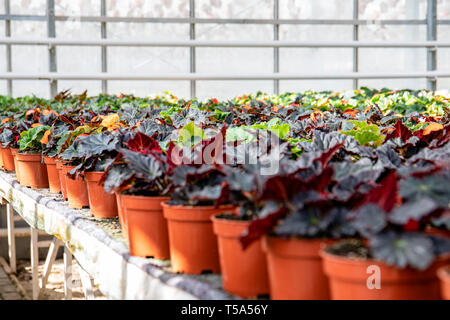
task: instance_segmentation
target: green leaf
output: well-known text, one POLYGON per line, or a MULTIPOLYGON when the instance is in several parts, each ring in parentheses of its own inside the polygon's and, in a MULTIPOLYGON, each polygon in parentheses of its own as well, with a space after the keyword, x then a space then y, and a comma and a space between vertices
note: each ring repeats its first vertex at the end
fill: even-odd
POLYGON ((46 130, 48 130, 51 128, 48 126, 42 125, 22 132, 20 135, 19 141, 19 147, 21 151, 29 150, 30 151, 41 151, 42 147, 40 141, 42 138, 46 130))

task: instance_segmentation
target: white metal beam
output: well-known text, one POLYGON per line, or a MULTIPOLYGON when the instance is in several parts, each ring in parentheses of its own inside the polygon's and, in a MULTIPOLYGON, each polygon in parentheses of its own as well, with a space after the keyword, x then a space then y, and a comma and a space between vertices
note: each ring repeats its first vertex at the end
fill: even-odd
POLYGON ((124 80, 272 80, 276 79, 281 80, 309 80, 332 79, 385 79, 428 78, 445 78, 450 77, 450 71, 431 71, 427 72, 387 72, 373 73, 357 72, 313 74, 289 73, 276 73, 228 74, 206 73, 161 73, 147 74, 125 73, 102 73, 80 74, 52 73, 40 73, 36 74, 16 73, 0 73, 0 79, 27 80, 124 80))
POLYGON ((48 38, 37 39, 33 38, 16 38, 0 37, 0 44, 13 45, 44 45, 48 46, 52 45, 69 46, 125 46, 148 47, 231 47, 242 48, 255 47, 260 48, 264 47, 273 48, 281 47, 288 48, 422 48, 445 47, 450 47, 450 41, 399 41, 395 42, 389 41, 338 41, 334 42, 322 41, 284 41, 278 40, 256 41, 216 41, 194 40, 181 40, 165 41, 155 40, 151 41, 147 40, 129 40, 97 39, 90 40, 80 39, 70 39, 48 38))

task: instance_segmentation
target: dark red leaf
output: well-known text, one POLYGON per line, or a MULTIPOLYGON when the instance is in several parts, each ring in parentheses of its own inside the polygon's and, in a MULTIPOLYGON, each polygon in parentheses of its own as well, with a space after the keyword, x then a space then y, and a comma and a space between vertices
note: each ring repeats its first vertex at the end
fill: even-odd
POLYGON ((387 135, 385 139, 386 140, 392 139, 395 138, 401 138, 405 143, 412 135, 413 137, 413 133, 404 125, 400 119, 398 119, 394 127, 394 130, 387 135))
POLYGON ((368 203, 374 203, 378 205, 382 209, 387 212, 390 212, 395 206, 398 202, 398 190, 397 175, 395 170, 389 173, 379 184, 379 185, 369 191, 365 196, 360 204, 361 205, 368 203))
POLYGON ((344 145, 343 141, 342 143, 339 143, 334 146, 327 151, 324 152, 317 160, 321 162, 322 166, 322 168, 326 167, 327 164, 333 156, 338 150, 344 146, 344 145))
POLYGON ((129 150, 142 153, 148 154, 152 152, 156 152, 161 153, 162 151, 157 140, 148 136, 143 133, 138 131, 134 136, 134 137, 129 140, 127 144, 129 150))
POLYGON ((275 225, 287 212, 286 208, 283 207, 263 218, 251 221, 246 231, 239 239, 243 249, 247 248, 251 243, 257 240, 262 236, 268 233, 275 225))

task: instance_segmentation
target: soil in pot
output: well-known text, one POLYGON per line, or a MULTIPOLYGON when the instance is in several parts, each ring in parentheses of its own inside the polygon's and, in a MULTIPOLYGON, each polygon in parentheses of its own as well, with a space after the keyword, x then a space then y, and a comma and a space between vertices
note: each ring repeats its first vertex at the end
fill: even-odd
POLYGON ((45 156, 44 158, 44 162, 46 166, 47 170, 49 185, 50 192, 55 193, 60 193, 61 191, 61 185, 59 177, 59 174, 56 165, 56 161, 54 157, 49 157, 45 156))
POLYGON ((244 250, 241 245, 239 238, 247 228, 251 221, 241 220, 233 214, 221 214, 216 216, 212 217, 214 232, 217 236, 220 264, 224 289, 233 294, 246 298, 255 298, 269 295, 269 285, 266 258, 261 246, 261 240, 253 242, 249 247, 244 250))
POLYGON ((62 168, 64 164, 64 161, 56 159, 56 170, 57 168, 60 183, 60 187, 62 195, 64 200, 68 200, 66 188, 66 185, 65 176, 63 172, 62 168))
POLYGON ((33 188, 33 189, 48 188, 49 186, 47 171, 46 165, 42 163, 42 155, 34 153, 25 153, 17 152, 15 155, 17 162, 17 168, 16 173, 18 170, 19 181, 21 185, 33 188))
POLYGON ((161 203, 169 200, 169 197, 156 197, 144 196, 121 194, 120 201, 126 217, 128 228, 127 228, 131 255, 162 260, 170 259, 167 221, 164 217, 161 203))
POLYGON ((92 214, 97 218, 112 218, 117 217, 118 213, 117 208, 117 204, 116 199, 114 194, 105 193, 103 185, 98 184, 104 172, 85 172, 85 179, 87 186, 88 192, 89 206, 92 214))
POLYGON ((15 164, 14 157, 12 153, 10 148, 5 148, 1 147, 0 149, 1 151, 1 155, 3 163, 3 166, 6 171, 15 171, 15 164))
POLYGON ((450 300, 450 265, 446 265, 448 266, 441 267, 438 271, 437 273, 440 280, 441 294, 442 298, 446 300, 450 300))
POLYGON ((331 298, 335 300, 433 300, 441 298, 439 285, 439 281, 437 277, 437 269, 442 266, 450 263, 450 255, 439 257, 435 261, 430 267, 423 271, 421 271, 411 268, 399 269, 393 266, 389 266, 381 261, 373 260, 368 253, 368 249, 359 241, 345 241, 328 248, 322 252, 324 270, 329 278, 330 286, 331 298))
POLYGON ((193 274, 220 273, 220 266, 218 252, 217 239, 213 231, 211 217, 221 213, 233 212, 235 210, 233 206, 221 206, 217 208, 213 206, 193 206, 171 205, 162 203, 164 215, 168 222, 169 239, 170 247, 170 257, 172 269, 175 272, 193 274))
POLYGON ((266 253, 268 268, 271 298, 275 300, 325 300, 330 298, 328 280, 322 269, 322 260, 320 256, 320 251, 325 247, 337 241, 333 239, 314 239, 292 238, 284 238, 272 236, 265 236, 263 242, 263 248, 266 253))
POLYGON ((89 206, 89 201, 86 183, 82 177, 80 176, 74 178, 68 177, 68 172, 75 168, 74 166, 62 165, 62 170, 66 184, 66 190, 68 198, 69 207, 73 208, 78 209, 89 206))

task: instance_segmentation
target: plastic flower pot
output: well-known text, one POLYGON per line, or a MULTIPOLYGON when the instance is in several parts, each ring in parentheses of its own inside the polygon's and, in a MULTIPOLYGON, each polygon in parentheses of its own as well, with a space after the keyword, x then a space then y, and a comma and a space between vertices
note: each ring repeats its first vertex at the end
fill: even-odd
POLYGON ((2 154, 2 150, 0 150, 0 168, 3 169, 4 169, 3 158, 2 154))
POLYGON ((442 267, 438 269, 437 273, 440 280, 441 294, 442 299, 449 300, 450 300, 450 265, 448 265, 442 267))
POLYGON ((166 203, 162 203, 164 215, 168 222, 169 239, 170 247, 170 257, 172 269, 175 272, 191 274, 220 273, 220 266, 218 252, 217 240, 213 230, 211 217, 217 214, 235 211, 233 206, 221 206, 217 208, 213 206, 185 206, 179 205, 173 206, 166 203))
POLYGON ((256 241, 244 250, 241 245, 239 238, 248 227, 249 221, 227 219, 219 216, 212 217, 214 233, 217 235, 219 255, 223 286, 225 290, 233 294, 246 298, 256 298, 263 295, 268 295, 270 291, 267 270, 266 258, 261 246, 261 240, 256 241))
POLYGON ((82 177, 78 177, 72 178, 68 176, 68 172, 75 168, 74 166, 63 165, 62 170, 66 184, 66 190, 68 198, 69 207, 76 209, 80 209, 84 207, 89 207, 89 201, 86 183, 82 177))
POLYGON ((116 192, 115 194, 118 211, 119 222, 121 226, 121 229, 123 237, 126 238, 128 237, 128 233, 127 228, 126 218, 122 204, 121 199, 122 196, 121 193, 116 192))
POLYGON ((66 183, 64 174, 62 168, 64 164, 64 162, 65 161, 56 159, 56 170, 57 168, 60 183, 60 187, 62 195, 64 200, 68 200, 66 189, 66 183))
POLYGON ((3 166, 6 171, 14 171, 15 169, 15 165, 14 158, 13 156, 10 148, 5 148, 1 147, 0 149, 1 151, 1 155, 3 163, 3 166))
POLYGON ((128 225, 128 236, 131 255, 162 260, 166 260, 170 258, 169 247, 169 243, 167 221, 164 217, 161 203, 169 200, 169 197, 154 197, 130 195, 122 194, 120 199, 128 225))
POLYGON ((61 191, 61 185, 59 177, 59 174, 56 165, 56 161, 54 157, 49 157, 45 156, 44 158, 44 162, 46 165, 50 192, 55 193, 60 193, 61 191))
POLYGON ((102 219, 103 218, 113 218, 118 216, 117 203, 114 194, 105 193, 103 185, 98 184, 104 172, 85 172, 85 180, 87 185, 89 204, 90 210, 94 217, 102 219))
POLYGON ((313 239, 291 238, 285 238, 270 236, 265 236, 263 240, 263 249, 266 253, 268 268, 271 298, 275 300, 325 300, 330 298, 328 280, 322 269, 322 260, 320 256, 321 249, 337 241, 333 239, 313 239))
POLYGON ((439 281, 437 275, 437 269, 442 266, 447 265, 450 261, 450 255, 442 256, 437 259, 430 267, 423 271, 421 271, 411 268, 399 269, 393 266, 388 266, 383 262, 370 259, 362 259, 345 257, 332 254, 322 250, 324 272, 329 276, 331 297, 334 300, 435 300, 441 298, 439 281))
POLYGON ((19 149, 17 148, 11 148, 11 153, 13 157, 14 164, 16 176, 17 181, 20 183, 20 170, 17 159, 16 155, 19 151, 19 149))
POLYGON ((33 189, 48 188, 49 185, 46 166, 42 162, 42 154, 35 154, 21 153, 17 152, 15 156, 17 160, 18 169, 19 173, 19 181, 21 185, 33 188, 33 189))

